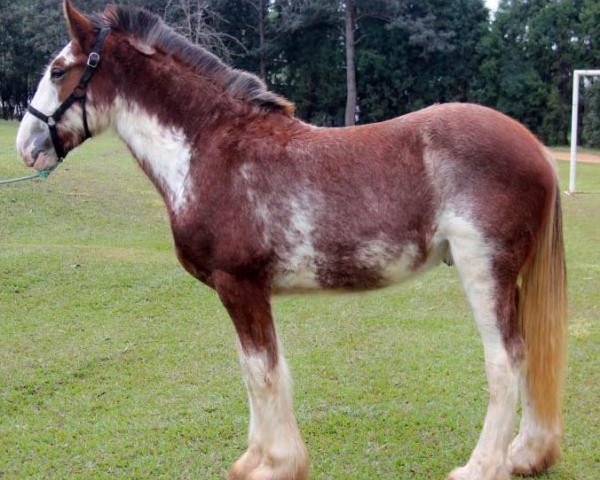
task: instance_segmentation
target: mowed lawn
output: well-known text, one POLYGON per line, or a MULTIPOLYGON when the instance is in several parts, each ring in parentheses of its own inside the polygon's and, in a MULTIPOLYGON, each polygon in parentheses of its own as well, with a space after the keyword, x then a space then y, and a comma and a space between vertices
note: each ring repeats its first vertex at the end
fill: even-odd
MULTIPOLYGON (((158 195, 125 149, 112 135, 93 139, 74 153, 48 180, 0 188, 0 479, 220 479, 245 447, 248 416, 246 398, 236 357, 233 328, 215 293, 186 274, 176 261, 164 207, 158 195)), ((406 284, 373 293, 279 297, 274 302, 278 326, 295 381, 295 402, 299 425, 312 456, 312 479, 441 479, 455 466, 465 463, 477 440, 487 403, 481 344, 454 269, 443 265, 406 284)), ((542 479, 600 479, 600 165, 579 165, 578 196, 564 198, 570 301, 570 346, 563 462, 542 479)), ((14 152, 15 123, 0 123, 0 178, 28 174, 14 152)), ((562 185, 566 185, 567 163, 560 164, 562 185)))

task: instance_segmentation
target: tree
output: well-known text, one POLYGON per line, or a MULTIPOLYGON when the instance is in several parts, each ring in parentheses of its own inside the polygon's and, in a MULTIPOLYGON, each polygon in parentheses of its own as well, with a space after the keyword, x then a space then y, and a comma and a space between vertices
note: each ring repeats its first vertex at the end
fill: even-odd
POLYGON ((572 73, 575 68, 594 68, 600 57, 599 43, 600 33, 600 6, 596 0, 558 0, 551 2, 539 0, 502 0, 489 32, 483 38, 479 48, 480 62, 479 77, 471 93, 472 99, 500 109, 523 122, 549 144, 566 144, 570 127, 570 107, 572 87, 572 73))
POLYGON ((588 147, 600 148, 600 81, 596 80, 588 85, 584 90, 584 111, 582 123, 582 144, 588 147))
POLYGON ((22 115, 25 107, 39 79, 41 70, 52 54, 67 41, 67 35, 61 15, 61 11, 56 8, 55 2, 48 0, 31 1, 8 3, 2 4, 2 11, 0 17, 0 28, 2 32, 0 39, 0 97, 2 104, 2 114, 4 118, 10 118, 22 115))
MULTIPOLYGON (((160 15, 171 25, 191 40, 204 46, 236 67, 258 73, 269 86, 294 101, 300 118, 322 125, 338 125, 370 122, 392 117, 438 102, 455 101, 476 101, 499 109, 523 122, 548 143, 565 143, 569 132, 572 68, 597 68, 600 57, 600 3, 596 0, 502 0, 493 19, 489 19, 483 0, 236 0, 120 0, 119 3, 143 6, 160 15)), ((0 107, 4 118, 22 114, 46 62, 68 40, 58 0, 25 0, 18 2, 0 1, 0 107)), ((86 12, 103 9, 107 0, 75 0, 86 12)), ((593 115, 586 103, 584 116, 593 115)))
MULTIPOLYGON (((0 6, 0 97, 1 113, 3 118, 19 118, 23 115, 27 104, 34 92, 44 67, 56 52, 68 42, 68 36, 59 2, 55 0, 25 0, 17 2, 1 1, 0 6)), ((102 0, 91 0, 84 3, 87 11, 101 11, 106 3, 102 0)), ((159 0, 131 0, 126 3, 156 7, 159 0)))
POLYGON ((277 43, 274 58, 276 72, 273 76, 273 86, 296 103, 298 115, 305 120, 322 125, 340 125, 344 123, 345 76, 344 51, 338 0, 275 0, 273 7, 274 11, 274 26, 276 33, 277 43))
POLYGON ((258 35, 258 46, 257 53, 259 64, 259 75, 265 82, 267 79, 267 59, 266 55, 267 45, 267 35, 268 25, 267 21, 268 15, 268 0, 243 0, 245 4, 250 5, 254 11, 255 15, 255 31, 258 35))
POLYGON ((435 0, 425 0, 421 2, 380 2, 377 10, 372 9, 360 19, 360 34, 357 53, 358 93, 362 122, 382 120, 438 102, 467 100, 474 79, 478 71, 477 47, 487 28, 487 12, 481 0, 453 0, 444 2, 435 0))
POLYGON ((346 82, 347 98, 345 112, 345 126, 355 125, 357 99, 356 78, 355 55, 355 38, 354 38, 356 7, 355 0, 346 0, 344 7, 345 13, 345 41, 346 63, 346 82))
POLYGON ((214 28, 225 35, 224 41, 230 52, 231 60, 237 67, 257 73, 266 83, 270 83, 270 72, 273 68, 274 61, 273 57, 275 38, 273 11, 270 7, 270 0, 212 0, 213 8, 217 14, 214 28))
POLYGON ((600 67, 600 3, 596 0, 584 0, 579 15, 579 20, 580 24, 579 31, 580 48, 578 60, 578 68, 588 67, 593 68, 600 67))
POLYGON ((215 29, 213 26, 216 22, 217 13, 209 0, 167 0, 164 9, 163 16, 167 22, 172 25, 184 36, 196 44, 201 45, 212 51, 219 56, 228 60, 230 59, 230 52, 224 40, 227 35, 215 29))

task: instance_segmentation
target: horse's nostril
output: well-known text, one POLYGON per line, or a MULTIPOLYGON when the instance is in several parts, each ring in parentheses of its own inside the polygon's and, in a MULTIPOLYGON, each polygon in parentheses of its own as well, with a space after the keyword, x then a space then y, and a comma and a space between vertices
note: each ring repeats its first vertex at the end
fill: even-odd
POLYGON ((35 160, 32 156, 26 155, 23 158, 24 162, 28 167, 32 167, 34 165, 35 161, 35 160))
POLYGON ((31 153, 31 157, 34 162, 36 161, 38 156, 43 152, 43 149, 39 148, 35 148, 31 153))

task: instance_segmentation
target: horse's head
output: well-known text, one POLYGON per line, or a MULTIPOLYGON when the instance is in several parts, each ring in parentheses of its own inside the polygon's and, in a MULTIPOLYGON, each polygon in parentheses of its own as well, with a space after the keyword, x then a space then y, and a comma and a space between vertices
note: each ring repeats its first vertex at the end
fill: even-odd
MULTIPOLYGON (((152 152, 156 153, 156 145, 150 149, 144 139, 152 132, 154 138, 162 139, 172 134, 172 125, 180 125, 192 117, 202 119, 202 112, 209 107, 214 110, 219 100, 223 109, 239 111, 253 107, 291 114, 294 108, 288 101, 268 91, 263 83, 253 75, 233 69, 205 50, 194 45, 164 24, 161 18, 142 9, 109 5, 102 15, 86 16, 76 10, 68 0, 64 0, 64 12, 71 40, 47 68, 22 121, 17 136, 17 149, 27 165, 40 170, 54 167, 69 152, 91 136, 99 134, 111 124, 144 164, 152 152), (138 128, 146 128, 145 134, 134 138, 138 128)), ((178 133, 168 147, 182 142, 183 134, 178 133)), ((216 118, 212 113, 205 118, 216 118)))
POLYGON ((71 40, 47 67, 29 107, 20 125, 17 137, 17 150, 27 165, 39 170, 53 167, 71 150, 78 146, 90 136, 97 134, 106 128, 108 121, 106 114, 101 114, 102 105, 107 105, 106 92, 102 90, 103 63, 100 58, 109 29, 100 29, 87 17, 76 10, 69 1, 65 0, 64 11, 71 40))

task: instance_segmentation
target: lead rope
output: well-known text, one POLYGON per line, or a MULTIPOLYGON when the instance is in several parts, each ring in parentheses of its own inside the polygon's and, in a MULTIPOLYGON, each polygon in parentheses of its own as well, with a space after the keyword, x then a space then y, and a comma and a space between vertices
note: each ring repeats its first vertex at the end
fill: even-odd
POLYGON ((27 176, 19 177, 8 179, 0 180, 0 185, 8 185, 30 180, 39 179, 45 179, 57 168, 59 164, 57 164, 52 167, 47 168, 40 171, 36 174, 27 176))

